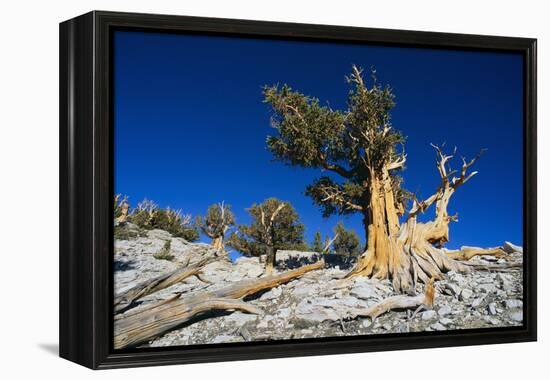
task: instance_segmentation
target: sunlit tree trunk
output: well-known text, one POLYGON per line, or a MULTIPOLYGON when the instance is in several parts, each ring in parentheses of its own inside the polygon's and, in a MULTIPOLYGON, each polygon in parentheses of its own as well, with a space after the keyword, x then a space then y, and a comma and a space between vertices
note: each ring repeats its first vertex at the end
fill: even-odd
POLYGON ((224 250, 224 246, 223 242, 224 238, 223 236, 220 236, 212 238, 211 245, 218 250, 222 251, 224 250))
POLYGON ((450 270, 466 272, 471 270, 470 266, 456 260, 470 258, 476 255, 503 255, 500 249, 474 249, 467 247, 458 251, 446 251, 441 249, 449 239, 449 223, 458 219, 448 214, 448 204, 456 189, 470 179, 477 172, 467 173, 469 167, 476 161, 479 156, 469 162, 464 161, 460 176, 450 178, 454 172, 448 173, 446 163, 452 156, 444 155, 439 148, 435 147, 438 154, 438 168, 442 182, 436 193, 422 202, 414 201, 413 206, 402 224, 399 221, 399 214, 391 184, 391 178, 386 168, 380 173, 371 172, 370 201, 364 219, 367 223, 367 249, 361 256, 349 276, 370 276, 380 279, 391 279, 395 290, 405 292, 414 292, 418 281, 426 283, 431 279, 441 279, 442 273, 450 270), (426 223, 417 223, 417 215, 435 203, 435 219, 426 223))
POLYGON ((266 274, 270 275, 273 271, 276 264, 276 258, 275 237, 274 224, 276 219, 279 214, 285 207, 285 203, 281 203, 270 215, 266 215, 265 211, 261 207, 261 224, 263 228, 262 231, 263 239, 265 243, 266 251, 266 259, 265 266, 266 274))
POLYGON ((266 274, 270 275, 272 273, 276 263, 276 254, 275 250, 273 246, 267 246, 266 249, 266 267, 265 265, 266 270, 266 274))
POLYGON ((230 227, 234 225, 234 216, 230 209, 231 205, 226 205, 222 202, 217 204, 209 206, 207 213, 205 217, 197 216, 196 224, 199 226, 203 233, 211 239, 211 245, 220 252, 225 252, 224 242, 226 234, 230 227))

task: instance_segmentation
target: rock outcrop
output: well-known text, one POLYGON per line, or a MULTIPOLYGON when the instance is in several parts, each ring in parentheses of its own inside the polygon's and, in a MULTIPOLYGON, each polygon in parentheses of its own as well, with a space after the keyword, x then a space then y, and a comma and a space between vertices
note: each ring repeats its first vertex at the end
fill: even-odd
MULTIPOLYGON (((433 309, 392 311, 382 315, 375 320, 357 316, 367 308, 395 294, 389 279, 381 281, 358 276, 352 279, 342 279, 348 271, 340 265, 332 265, 328 259, 326 268, 310 272, 295 280, 250 297, 247 302, 261 310, 261 314, 257 315, 236 311, 211 312, 150 341, 144 346, 163 346, 336 336, 376 334, 515 326, 521 325, 523 317, 522 289, 522 268, 511 268, 506 272, 475 271, 465 273, 447 272, 444 279, 436 283, 436 295, 433 309)), ((140 282, 157 277, 185 265, 196 263, 215 252, 209 244, 191 243, 160 230, 140 231, 133 225, 121 227, 132 233, 119 234, 115 242, 115 293, 120 294, 140 282), (154 257, 167 240, 171 241, 172 261, 161 260, 154 257)), ((139 300, 138 308, 170 298, 177 294, 220 289, 238 281, 262 277, 265 266, 256 258, 239 257, 234 263, 225 257, 205 265, 199 277, 189 277, 182 282, 146 296, 139 300)), ((278 269, 281 270, 318 259, 318 254, 285 252, 279 255, 278 269)), ((501 248, 510 255, 506 263, 522 263, 522 248, 507 242, 501 248)), ((482 264, 503 263, 504 259, 491 256, 477 256, 469 261, 482 264)), ((420 293, 424 285, 417 285, 420 293)))

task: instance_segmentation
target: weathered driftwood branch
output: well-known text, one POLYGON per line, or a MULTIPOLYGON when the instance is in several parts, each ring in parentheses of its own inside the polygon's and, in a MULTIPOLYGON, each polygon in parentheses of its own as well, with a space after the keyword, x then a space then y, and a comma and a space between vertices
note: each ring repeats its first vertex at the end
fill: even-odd
POLYGON ((119 312, 125 310, 136 301, 148 295, 161 290, 178 283, 192 276, 198 276, 203 267, 220 258, 221 257, 207 257, 194 264, 179 268, 173 271, 140 283, 121 294, 116 296, 114 302, 115 308, 115 312, 119 312))
POLYGON ((524 264, 520 263, 516 263, 494 264, 482 264, 478 263, 466 262, 465 265, 475 270, 483 271, 498 272, 506 272, 514 270, 518 268, 522 268, 524 264))
POLYGON ((219 290, 213 291, 205 291, 194 294, 186 294, 159 302, 156 306, 149 307, 142 311, 136 310, 126 315, 121 315, 115 319, 114 330, 114 347, 117 349, 135 346, 162 334, 190 320, 198 314, 215 310, 241 310, 251 313, 259 313, 258 309, 242 301, 242 298, 279 285, 285 283, 306 273, 324 267, 324 262, 320 261, 316 263, 301 267, 297 269, 276 275, 255 279, 241 281, 219 290))
POLYGON ((450 258, 456 260, 469 260, 474 257, 480 255, 491 255, 497 257, 507 257, 508 255, 502 249, 498 247, 485 249, 476 247, 472 247, 464 246, 458 250, 446 251, 446 255, 450 258))
POLYGON ((337 232, 332 239, 331 239, 327 242, 326 243, 324 247, 320 253, 323 254, 325 254, 333 244, 335 242, 339 235, 337 232))
POLYGON ((426 286, 426 290, 424 294, 413 296, 399 295, 390 297, 371 307, 357 314, 357 316, 366 316, 374 320, 381 315, 392 310, 399 309, 406 309, 417 308, 423 306, 428 308, 432 307, 435 296, 435 292, 433 282, 435 280, 431 279, 426 286))

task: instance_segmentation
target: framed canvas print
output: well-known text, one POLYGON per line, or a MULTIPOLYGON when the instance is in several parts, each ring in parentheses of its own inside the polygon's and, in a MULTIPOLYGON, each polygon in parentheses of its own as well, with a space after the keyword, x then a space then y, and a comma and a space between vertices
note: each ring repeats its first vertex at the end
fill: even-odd
POLYGON ((119 367, 527 341, 536 340, 536 39, 466 35, 94 11, 60 24, 60 356, 94 369, 119 367))

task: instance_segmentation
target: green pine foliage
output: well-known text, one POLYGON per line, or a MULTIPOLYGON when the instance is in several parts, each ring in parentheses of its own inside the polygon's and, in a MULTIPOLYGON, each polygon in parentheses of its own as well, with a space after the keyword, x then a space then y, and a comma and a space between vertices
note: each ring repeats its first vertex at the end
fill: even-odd
POLYGON ((354 256, 358 256, 362 253, 361 250, 360 240, 358 235, 354 230, 346 229, 343 223, 339 222, 334 229, 335 236, 338 235, 334 241, 333 246, 334 253, 339 255, 354 256))
MULTIPOLYGON (((371 175, 381 175, 386 164, 403 158, 403 145, 405 138, 400 132, 392 128, 390 113, 395 104, 391 87, 379 85, 373 69, 370 84, 364 81, 361 69, 353 66, 352 74, 346 78, 350 86, 346 109, 334 110, 327 105, 322 105, 318 98, 311 97, 294 90, 288 84, 263 87, 264 102, 270 105, 273 112, 271 123, 276 132, 267 138, 267 146, 276 160, 292 165, 318 169, 331 175, 323 175, 306 188, 306 193, 321 209, 324 217, 336 214, 348 214, 358 212, 366 212, 370 198, 368 185, 371 180, 371 175)), ((392 182, 396 190, 396 204, 407 201, 408 192, 401 190, 401 179, 397 173, 404 167, 389 170, 392 182)))
POLYGON ((206 236, 213 239, 223 237, 228 229, 235 225, 235 217, 231 209, 231 205, 227 205, 223 203, 210 205, 205 216, 198 216, 196 219, 196 224, 206 236))
POLYGON ((259 204, 254 204, 247 210, 250 215, 252 220, 249 225, 239 225, 236 232, 234 232, 229 236, 227 244, 233 248, 248 256, 258 256, 266 254, 268 245, 273 247, 275 251, 280 249, 307 250, 307 245, 304 241, 304 225, 299 221, 299 217, 293 206, 289 202, 285 202, 275 198, 270 198, 259 204), (273 220, 273 227, 268 237, 266 227, 269 223, 271 217, 277 208, 284 203, 284 206, 273 220))
POLYGON ((313 252, 320 253, 323 251, 324 247, 323 241, 322 240, 322 236, 320 232, 321 231, 317 231, 314 236, 314 238, 311 244, 310 249, 313 252))
POLYGON ((155 202, 145 199, 136 206, 128 216, 128 220, 139 227, 147 230, 154 229, 161 229, 170 233, 174 236, 183 238, 188 241, 195 241, 199 239, 199 233, 197 228, 192 222, 190 215, 183 215, 181 210, 175 210, 168 207, 164 209, 159 207, 155 202))

